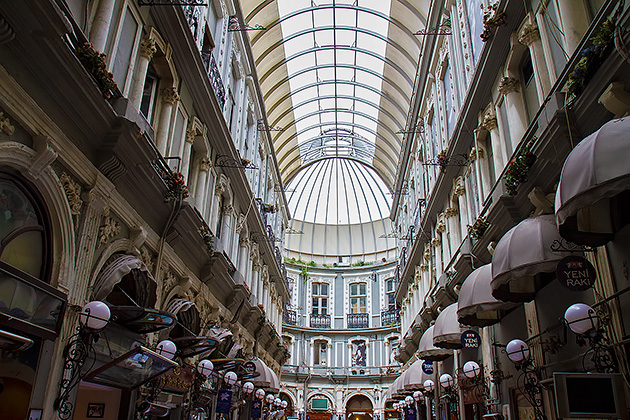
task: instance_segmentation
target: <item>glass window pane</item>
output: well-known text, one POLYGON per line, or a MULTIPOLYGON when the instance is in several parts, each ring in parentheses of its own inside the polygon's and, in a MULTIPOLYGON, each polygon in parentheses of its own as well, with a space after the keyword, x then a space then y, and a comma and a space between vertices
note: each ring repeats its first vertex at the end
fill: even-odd
POLYGON ((12 182, 7 180, 0 180, 0 240, 4 241, 7 235, 19 228, 26 226, 36 226, 40 224, 32 204, 25 194, 12 182))
POLYGON ((115 55, 112 71, 116 83, 122 92, 124 89, 126 80, 137 30, 138 28, 138 24, 128 7, 125 12, 125 13, 120 36, 115 55))
POLYGON ((322 282, 321 287, 320 295, 327 296, 328 294, 328 284, 322 282))
POLYGON ((41 273, 43 258, 43 240, 41 231, 27 231, 12 239, 5 247, 0 256, 0 260, 10 265, 35 277, 40 277, 41 273))
POLYGON ((313 283, 312 286, 312 293, 314 296, 319 294, 318 289, 319 291, 319 283, 313 283))
POLYGON ((360 286, 360 295, 365 295, 366 293, 366 285, 365 283, 361 283, 360 286))

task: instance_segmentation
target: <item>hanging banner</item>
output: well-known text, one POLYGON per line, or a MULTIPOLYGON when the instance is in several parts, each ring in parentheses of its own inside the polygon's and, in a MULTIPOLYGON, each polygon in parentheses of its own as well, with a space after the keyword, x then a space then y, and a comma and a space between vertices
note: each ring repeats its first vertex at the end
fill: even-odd
POLYGON ((416 420, 416 411, 414 407, 410 406, 411 407, 406 407, 405 414, 406 412, 406 419, 404 420, 416 420))
POLYGON ((421 366, 423 372, 428 375, 432 375, 434 371, 433 367, 433 363, 432 361, 428 361, 424 360, 421 366))
POLYGON ((481 340, 480 335, 476 331, 472 330, 465 330, 461 335, 461 343, 464 348, 470 349, 474 349, 479 348, 481 340))
POLYGON ((216 408, 216 413, 224 414, 228 414, 230 413, 232 390, 222 389, 218 391, 217 405, 216 408))
POLYGON ((573 291, 585 291, 591 288, 594 284, 596 280, 596 271, 593 265, 583 257, 579 256, 567 256, 558 263, 556 269, 556 274, 557 278, 563 286, 573 291))
POLYGON ((262 412, 262 401, 260 400, 253 400, 251 406, 250 414, 251 418, 261 418, 262 412))

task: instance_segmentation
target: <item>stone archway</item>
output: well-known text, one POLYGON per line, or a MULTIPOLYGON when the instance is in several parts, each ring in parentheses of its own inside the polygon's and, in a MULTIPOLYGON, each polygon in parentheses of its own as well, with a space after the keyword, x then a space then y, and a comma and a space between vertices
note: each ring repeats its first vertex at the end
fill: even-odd
POLYGON ((352 397, 347 401, 345 409, 346 415, 346 420, 374 420, 373 411, 373 406, 370 399, 367 396, 358 394, 352 397))

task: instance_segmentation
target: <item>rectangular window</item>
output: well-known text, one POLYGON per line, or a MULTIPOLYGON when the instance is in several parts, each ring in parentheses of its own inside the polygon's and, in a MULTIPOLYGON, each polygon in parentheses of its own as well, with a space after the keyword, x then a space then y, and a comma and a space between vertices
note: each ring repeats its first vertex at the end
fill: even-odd
POLYGON ((523 83, 523 92, 529 121, 532 120, 539 108, 539 103, 536 85, 532 60, 529 51, 525 51, 523 59, 521 63, 521 75, 523 83))
POLYGON ((513 143, 511 136, 507 114, 507 107, 504 99, 498 107, 501 123, 501 130, 503 138, 501 140, 505 144, 507 151, 507 156, 509 157, 512 155, 513 151, 512 145, 513 143))
POLYGON ((328 312, 328 293, 329 285, 326 283, 312 283, 312 314, 317 315, 326 315, 328 312))
MULTIPOLYGON (((178 107, 176 114, 172 132, 172 140, 171 145, 170 152, 169 156, 173 157, 176 156, 181 156, 184 141, 186 121, 187 119, 183 112, 181 107, 178 107)), ((176 169, 178 161, 174 160, 168 164, 173 168, 176 169)))
POLYGON ((129 68, 132 60, 132 56, 137 39, 139 35, 139 24, 129 7, 126 7, 121 26, 120 33, 114 55, 113 59, 112 70, 114 80, 117 84, 120 91, 126 94, 126 87, 129 77, 129 68))
POLYGON ((352 283, 350 286, 350 312, 353 314, 366 313, 366 303, 367 299, 366 292, 366 283, 352 283))
POLYGON ((315 340, 313 347, 314 351, 313 358, 313 365, 326 365, 327 361, 327 351, 328 343, 324 340, 315 340))
POLYGON ((455 125, 456 112, 454 108, 452 79, 451 74, 450 63, 447 63, 444 75, 443 82, 443 89, 445 98, 446 116, 446 121, 448 138, 446 140, 445 144, 448 144, 452 135, 455 125))
POLYGON ((551 53, 556 76, 561 74, 567 62, 567 56, 564 51, 564 36, 562 30, 562 26, 558 17, 556 6, 556 0, 552 0, 547 3, 543 10, 542 15, 546 28, 545 32, 546 32, 551 53))
POLYGON ((151 123, 153 119, 153 114, 155 106, 155 102, 159 80, 156 72, 152 65, 149 65, 146 78, 141 101, 140 110, 142 114, 149 123, 151 123))
POLYGON ((468 23, 469 25, 471 42, 470 43, 472 50, 474 62, 477 63, 479 56, 484 44, 480 36, 483 30, 483 21, 481 3, 479 0, 466 0, 468 23))

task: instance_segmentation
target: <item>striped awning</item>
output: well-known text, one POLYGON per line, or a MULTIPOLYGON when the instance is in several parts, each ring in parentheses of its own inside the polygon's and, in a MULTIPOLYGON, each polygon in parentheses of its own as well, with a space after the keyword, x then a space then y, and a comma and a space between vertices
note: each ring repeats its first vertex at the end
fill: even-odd
POLYGON ((420 340, 418 351, 417 353, 420 358, 431 361, 440 361, 444 360, 453 354, 453 351, 449 349, 445 349, 436 347, 433 343, 434 331, 434 326, 430 326, 424 333, 420 340))
POLYGON ((273 392, 277 392, 280 388, 280 384, 277 376, 275 372, 268 367, 262 360, 257 358, 253 361, 256 367, 256 371, 260 373, 260 376, 256 377, 252 381, 254 385, 263 388, 267 388, 273 392))

